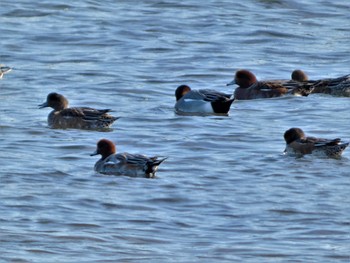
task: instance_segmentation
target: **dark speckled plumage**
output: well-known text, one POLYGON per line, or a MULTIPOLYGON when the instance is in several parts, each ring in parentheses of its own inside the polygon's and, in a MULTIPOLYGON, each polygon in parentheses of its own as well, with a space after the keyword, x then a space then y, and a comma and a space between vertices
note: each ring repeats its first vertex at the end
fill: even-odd
POLYGON ((68 108, 68 101, 63 95, 56 93, 51 93, 47 95, 47 100, 43 104, 39 105, 39 108, 50 107, 54 109, 48 116, 48 125, 52 128, 65 129, 69 128, 84 129, 105 129, 110 127, 114 121, 118 119, 118 117, 115 117, 109 114, 110 109, 96 109, 88 107, 76 107, 68 108))
POLYGON ((311 84, 313 87, 312 93, 320 93, 332 95, 337 96, 350 97, 350 74, 342 76, 335 78, 329 78, 317 80, 308 80, 308 77, 306 73, 301 70, 295 70, 292 74, 292 80, 311 84))
POLYGON ((302 82, 298 82, 293 80, 281 80, 259 81, 257 80, 255 75, 251 72, 243 69, 244 70, 238 70, 235 74, 234 80, 226 85, 231 85, 235 84, 239 86, 234 91, 234 98, 240 100, 245 100, 266 98, 270 98, 283 96, 288 94, 292 95, 307 96, 312 92, 313 88, 312 84, 302 82))
POLYGON ((291 128, 284 133, 284 138, 286 142, 286 148, 284 152, 294 154, 300 156, 307 154, 311 154, 328 157, 335 158, 339 158, 343 152, 349 144, 349 142, 343 143, 340 138, 330 139, 317 138, 313 137, 309 137, 305 136, 304 132, 299 128, 291 128))

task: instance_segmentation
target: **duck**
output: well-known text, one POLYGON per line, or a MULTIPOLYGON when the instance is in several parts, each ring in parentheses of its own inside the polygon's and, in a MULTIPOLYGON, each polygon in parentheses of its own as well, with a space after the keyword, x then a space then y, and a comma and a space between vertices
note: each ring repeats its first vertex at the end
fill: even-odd
POLYGON ((312 154, 317 156, 335 158, 340 158, 343 152, 349 144, 349 142, 344 142, 339 138, 332 139, 328 139, 312 137, 307 137, 304 132, 301 128, 291 128, 284 132, 284 137, 286 144, 286 148, 284 152, 287 154, 291 154, 300 157, 307 154, 312 154))
POLYGON ((101 155, 102 157, 95 163, 94 170, 99 173, 109 175, 123 175, 133 177, 137 177, 154 178, 156 174, 158 167, 161 163, 167 159, 167 157, 163 158, 160 158, 156 156, 152 157, 148 157, 144 155, 139 154, 123 153, 116 153, 116 147, 114 143, 110 140, 106 139, 102 139, 97 142, 97 149, 89 156, 101 155))
POLYGON ((193 90, 187 85, 181 85, 176 88, 175 95, 176 99, 175 110, 178 113, 184 113, 207 114, 228 114, 229 111, 234 99, 232 95, 224 93, 209 89, 205 89, 193 90))
POLYGON ((320 93, 327 94, 335 96, 350 97, 350 74, 345 75, 335 78, 329 78, 317 80, 309 80, 307 75, 304 71, 300 70, 294 70, 291 76, 292 80, 299 82, 305 82, 313 85, 313 89, 311 93, 320 93))
POLYGON ((239 86, 234 90, 234 98, 240 100, 245 100, 267 98, 280 97, 288 94, 300 96, 307 96, 311 93, 313 88, 311 84, 307 83, 303 83, 292 80, 280 80, 258 81, 255 75, 251 71, 244 69, 236 71, 235 75, 234 80, 227 84, 227 86, 235 84, 239 86))
POLYGON ((1 65, 0 63, 0 79, 3 78, 4 74, 5 74, 11 71, 13 69, 7 66, 1 65))
POLYGON ((48 116, 48 124, 50 128, 57 129, 67 129, 71 128, 76 129, 91 129, 96 130, 109 128, 119 117, 115 117, 107 113, 111 111, 110 109, 96 109, 88 107, 68 107, 68 100, 62 95, 55 92, 51 92, 47 96, 46 102, 38 105, 41 110, 41 108, 50 107, 54 109, 52 110, 48 116))

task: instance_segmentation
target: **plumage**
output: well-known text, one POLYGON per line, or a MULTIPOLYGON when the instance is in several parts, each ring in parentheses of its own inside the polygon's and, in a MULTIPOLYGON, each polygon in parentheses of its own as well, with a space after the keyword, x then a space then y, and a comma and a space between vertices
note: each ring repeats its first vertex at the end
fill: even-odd
POLYGON ((213 90, 208 89, 192 90, 189 86, 185 85, 181 85, 176 89, 175 94, 176 99, 175 110, 180 113, 187 113, 210 114, 228 114, 231 105, 234 100, 231 95, 220 92, 213 90))
POLYGON ((231 85, 235 84, 239 86, 234 90, 234 98, 240 100, 244 100, 266 98, 270 98, 283 96, 288 94, 293 95, 304 96, 308 96, 312 92, 313 88, 312 84, 300 82, 292 80, 280 80, 258 81, 253 73, 247 70, 239 70, 235 73, 235 77, 233 81, 226 85, 231 85))
POLYGON ((313 155, 329 157, 334 158, 339 158, 343 152, 349 144, 349 142, 343 143, 340 138, 330 139, 319 138, 313 137, 309 137, 305 136, 304 132, 299 128, 291 128, 284 133, 284 138, 286 142, 286 147, 285 152, 293 155, 300 156, 307 154, 313 154, 313 155))
POLYGON ((47 99, 44 103, 39 105, 39 108, 50 107, 54 109, 48 116, 48 123, 49 127, 54 128, 58 128, 65 129, 69 128, 84 129, 102 129, 109 128, 115 120, 116 120, 120 117, 115 117, 109 114, 110 109, 96 109, 88 107, 76 107, 68 108, 68 101, 63 95, 56 93, 51 93, 47 95, 47 99))
POLYGON ((148 157, 144 155, 139 154, 123 153, 116 153, 116 149, 115 145, 112 141, 105 139, 101 139, 97 144, 97 148, 95 152, 91 154, 91 156, 101 154, 101 159, 97 161, 94 167, 94 170, 100 173, 110 175, 124 175, 134 177, 142 177, 151 178, 155 176, 157 170, 159 165, 168 158, 160 158, 156 156, 152 157, 148 157))
POLYGON ((313 86, 312 94, 313 93, 321 93, 336 96, 350 97, 350 74, 341 76, 336 78, 328 78, 317 80, 308 80, 308 77, 306 73, 301 70, 295 70, 292 74, 292 80, 294 80, 298 82, 302 82, 307 83, 313 86))

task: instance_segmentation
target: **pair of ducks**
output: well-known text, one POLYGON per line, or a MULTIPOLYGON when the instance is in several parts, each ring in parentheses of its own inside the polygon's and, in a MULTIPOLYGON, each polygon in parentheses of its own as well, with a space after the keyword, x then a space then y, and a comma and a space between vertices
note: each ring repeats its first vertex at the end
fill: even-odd
POLYGON ((294 70, 291 76, 291 80, 276 80, 258 81, 255 75, 251 72, 247 70, 238 70, 235 74, 234 80, 226 85, 231 85, 235 84, 239 86, 235 90, 233 95, 206 89, 192 90, 188 85, 182 85, 177 88, 175 92, 176 100, 175 108, 178 113, 215 114, 228 114, 231 105, 234 99, 242 100, 246 100, 278 97, 286 95, 307 96, 312 93, 322 93, 335 95, 350 96, 350 75, 346 75, 338 78, 326 79, 310 81, 305 73, 301 70, 294 70))
MULTIPOLYGON (((102 156, 100 160, 97 161, 94 167, 95 171, 103 174, 114 175, 122 175, 144 177, 149 178, 154 177, 158 167, 166 158, 158 159, 158 157, 149 158, 143 155, 136 154, 122 153, 117 154, 116 151, 115 145, 112 141, 105 139, 101 139, 97 144, 97 148, 95 152, 91 154, 91 156, 100 154, 102 156)), ((306 154, 312 154, 317 156, 335 158, 339 158, 344 150, 349 144, 349 142, 344 143, 338 138, 331 140, 305 136, 304 132, 299 128, 291 128, 284 133, 284 137, 286 142, 286 146, 285 153, 300 157, 306 154)))
MULTIPOLYGON (((50 128, 59 129, 66 129, 68 128, 94 130, 106 130, 120 117, 115 117, 109 114, 110 109, 96 109, 88 107, 68 107, 68 101, 63 95, 56 93, 49 93, 45 102, 39 105, 39 108, 51 107, 53 109, 48 116, 48 124, 50 128)), ((159 166, 166 158, 160 158, 156 156, 152 157, 148 157, 140 154, 120 153, 116 153, 116 149, 115 145, 112 141, 105 139, 101 139, 97 144, 97 150, 90 155, 102 155, 101 159, 97 161, 94 167, 95 171, 100 173, 109 175, 118 174, 136 177, 145 177, 149 178, 154 177, 159 166)))

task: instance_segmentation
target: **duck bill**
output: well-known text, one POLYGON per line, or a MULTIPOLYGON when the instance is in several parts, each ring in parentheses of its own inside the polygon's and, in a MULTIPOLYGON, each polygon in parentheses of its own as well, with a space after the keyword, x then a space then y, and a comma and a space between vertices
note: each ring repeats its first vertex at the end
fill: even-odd
POLYGON ((234 81, 233 79, 232 81, 226 84, 226 86, 235 85, 236 83, 235 79, 234 81))
POLYGON ((94 152, 90 154, 90 156, 94 156, 99 154, 96 149, 94 152))
POLYGON ((39 105, 38 104, 39 109, 46 108, 44 107, 49 107, 47 102, 46 102, 44 103, 43 103, 39 105))

